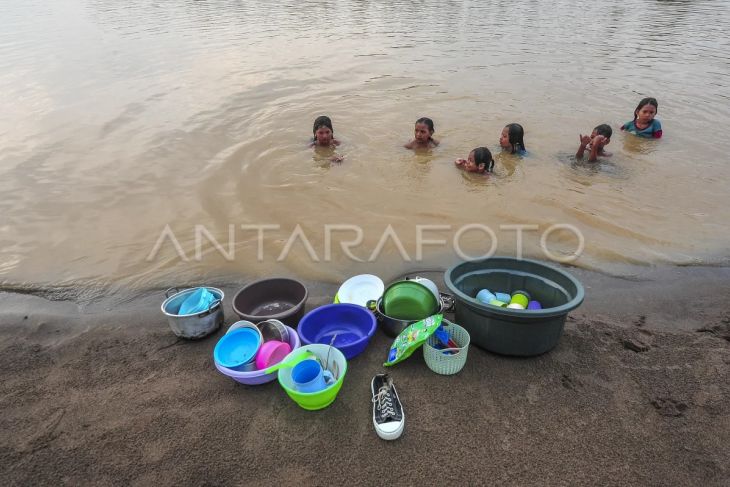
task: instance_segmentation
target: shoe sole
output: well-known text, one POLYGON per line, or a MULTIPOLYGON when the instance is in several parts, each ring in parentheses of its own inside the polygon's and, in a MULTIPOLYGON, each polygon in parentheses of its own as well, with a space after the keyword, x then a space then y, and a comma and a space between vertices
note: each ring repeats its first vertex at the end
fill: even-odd
MULTIPOLYGON (((404 430, 405 422, 405 413, 401 406, 402 419, 400 425, 398 429, 392 432, 385 432, 380 430, 378 424, 375 419, 375 414, 373 409, 373 423, 375 430, 377 434, 381 439, 391 441, 399 438, 402 434, 404 430)), ((375 377, 371 381, 371 389, 372 397, 375 397, 374 381, 375 377)), ((395 391, 396 397, 397 395, 397 391, 395 391)), ((400 401, 398 396, 399 403, 400 401)))

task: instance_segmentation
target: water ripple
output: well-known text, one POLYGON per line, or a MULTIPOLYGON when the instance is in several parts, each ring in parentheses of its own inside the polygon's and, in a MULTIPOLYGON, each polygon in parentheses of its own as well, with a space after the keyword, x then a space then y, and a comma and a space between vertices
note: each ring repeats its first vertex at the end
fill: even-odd
MULTIPOLYGON (((716 133, 730 122, 730 4, 712 1, 580 2, 379 1, 243 2, 236 0, 172 2, 79 0, 35 1, 8 3, 0 20, 0 192, 1 282, 149 286, 172 279, 190 283, 201 276, 283 272, 338 276, 352 272, 351 263, 335 259, 325 271, 310 262, 257 263, 255 257, 256 238, 241 235, 235 246, 246 257, 230 263, 208 251, 205 260, 182 262, 170 251, 151 264, 144 259, 162 230, 169 224, 187 250, 194 244, 194 225, 205 225, 225 240, 229 224, 274 223, 287 230, 300 223, 321 246, 324 223, 358 224, 365 230, 364 245, 373 247, 389 222, 400 229, 406 246, 414 244, 413 224, 575 223, 586 235, 586 254, 577 264, 596 269, 623 262, 685 262, 689 256, 716 261, 730 236, 730 214, 725 200, 730 168, 725 162, 730 143, 716 133), (658 142, 635 139, 617 131, 643 96, 657 96, 667 139, 658 142), (605 121, 616 130, 609 147, 614 156, 597 164, 575 163, 576 136, 605 121), (313 118, 322 113, 332 115, 345 161, 337 164, 306 146, 313 118), (452 161, 485 144, 497 154, 497 170, 492 178, 478 178, 455 170, 452 161), (433 117, 442 146, 428 154, 414 154, 401 148, 421 115, 433 117), (524 125, 530 157, 521 159, 499 153, 496 140, 504 124, 515 120, 524 125)), ((267 241, 274 255, 287 235, 275 234, 267 241)), ((383 260, 370 270, 390 272, 394 261, 383 260)), ((514 242, 500 235, 500 251, 512 252, 514 242)), ((539 252, 533 241, 527 252, 539 252)))

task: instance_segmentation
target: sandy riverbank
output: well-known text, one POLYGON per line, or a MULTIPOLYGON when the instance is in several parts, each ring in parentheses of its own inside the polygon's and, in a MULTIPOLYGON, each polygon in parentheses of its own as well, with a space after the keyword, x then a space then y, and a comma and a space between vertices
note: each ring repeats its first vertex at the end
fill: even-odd
MULTIPOLYGON (((419 353, 391 370, 407 415, 406 431, 400 440, 389 443, 379 440, 372 429, 369 380, 381 367, 391 339, 379 331, 364 354, 353 360, 338 400, 326 410, 310 413, 296 407, 275 382, 254 388, 242 386, 219 374, 212 365, 212 349, 221 333, 194 343, 175 339, 158 309, 163 293, 156 291, 112 305, 104 301, 81 306, 69 301, 50 301, 39 296, 0 293, 0 431, 0 467, 9 485, 58 484, 212 485, 369 484, 652 485, 726 485, 730 480, 730 308, 730 268, 667 268, 650 270, 629 280, 571 270, 586 285, 587 302, 570 316, 558 348, 542 356, 528 359, 503 358, 472 347, 466 367, 458 376, 442 377, 430 372, 419 353)), ((309 309, 330 301, 337 284, 310 283, 309 309)), ((226 325, 236 320, 226 299, 226 325)), ((229 299, 237 286, 225 288, 229 299)))

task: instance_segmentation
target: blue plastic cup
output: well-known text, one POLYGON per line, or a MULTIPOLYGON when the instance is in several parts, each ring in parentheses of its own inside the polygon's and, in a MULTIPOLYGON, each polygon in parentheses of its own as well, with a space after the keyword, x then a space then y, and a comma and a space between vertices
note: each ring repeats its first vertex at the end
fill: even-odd
POLYGON ((491 301, 497 299, 495 295, 487 289, 482 289, 476 294, 476 299, 481 302, 487 304, 491 301))
POLYGON ((537 301, 534 300, 529 302, 527 309, 532 310, 538 310, 542 309, 541 303, 537 301))
POLYGON ((501 301, 505 303, 510 303, 511 299, 512 298, 510 294, 497 292, 495 295, 497 300, 501 301))
POLYGON ((306 393, 318 392, 325 389, 335 381, 331 372, 327 370, 323 370, 322 367, 318 361, 309 359, 301 362, 294 366, 291 376, 295 387, 299 392, 306 393))

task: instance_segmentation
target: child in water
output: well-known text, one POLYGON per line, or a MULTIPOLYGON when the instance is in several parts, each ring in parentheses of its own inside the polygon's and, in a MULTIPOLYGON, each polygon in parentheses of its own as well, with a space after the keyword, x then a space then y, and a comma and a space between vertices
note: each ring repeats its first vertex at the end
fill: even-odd
POLYGON ((313 138, 310 146, 331 147, 340 145, 340 142, 334 138, 334 133, 332 123, 330 118, 326 116, 320 116, 315 119, 313 126, 313 138))
POLYGON ((510 123, 504 127, 500 135, 499 144, 503 150, 508 151, 512 154, 526 155, 526 150, 524 142, 524 129, 520 124, 514 123, 510 123))
MULTIPOLYGON (((326 116, 320 116, 315 119, 313 126, 313 138, 310 147, 321 148, 333 148, 340 145, 340 141, 334 138, 334 133, 332 123, 330 118, 326 116)), ((341 162, 345 157, 334 153, 329 159, 331 162, 341 162)))
POLYGON ((662 129, 660 121, 654 118, 658 111, 658 103, 656 99, 651 97, 647 97, 642 99, 639 103, 634 112, 634 120, 627 122, 621 126, 621 131, 626 131, 635 135, 648 138, 662 138, 662 129))
POLYGON ((433 121, 429 118, 424 117, 418 119, 415 124, 415 139, 404 145, 404 147, 408 149, 422 149, 433 148, 439 145, 439 142, 431 137, 435 131, 433 121))
POLYGON ((494 161, 491 153, 487 147, 478 147, 470 152, 467 159, 456 159, 454 162, 457 167, 466 171, 469 172, 481 174, 488 173, 492 171, 494 165, 494 161))
POLYGON ((598 156, 611 157, 610 153, 604 151, 604 147, 610 143, 610 138, 612 134, 612 128, 607 124, 602 124, 594 128, 590 136, 579 134, 580 145, 576 154, 576 159, 582 159, 587 148, 591 151, 587 162, 593 162, 597 161, 598 156))

